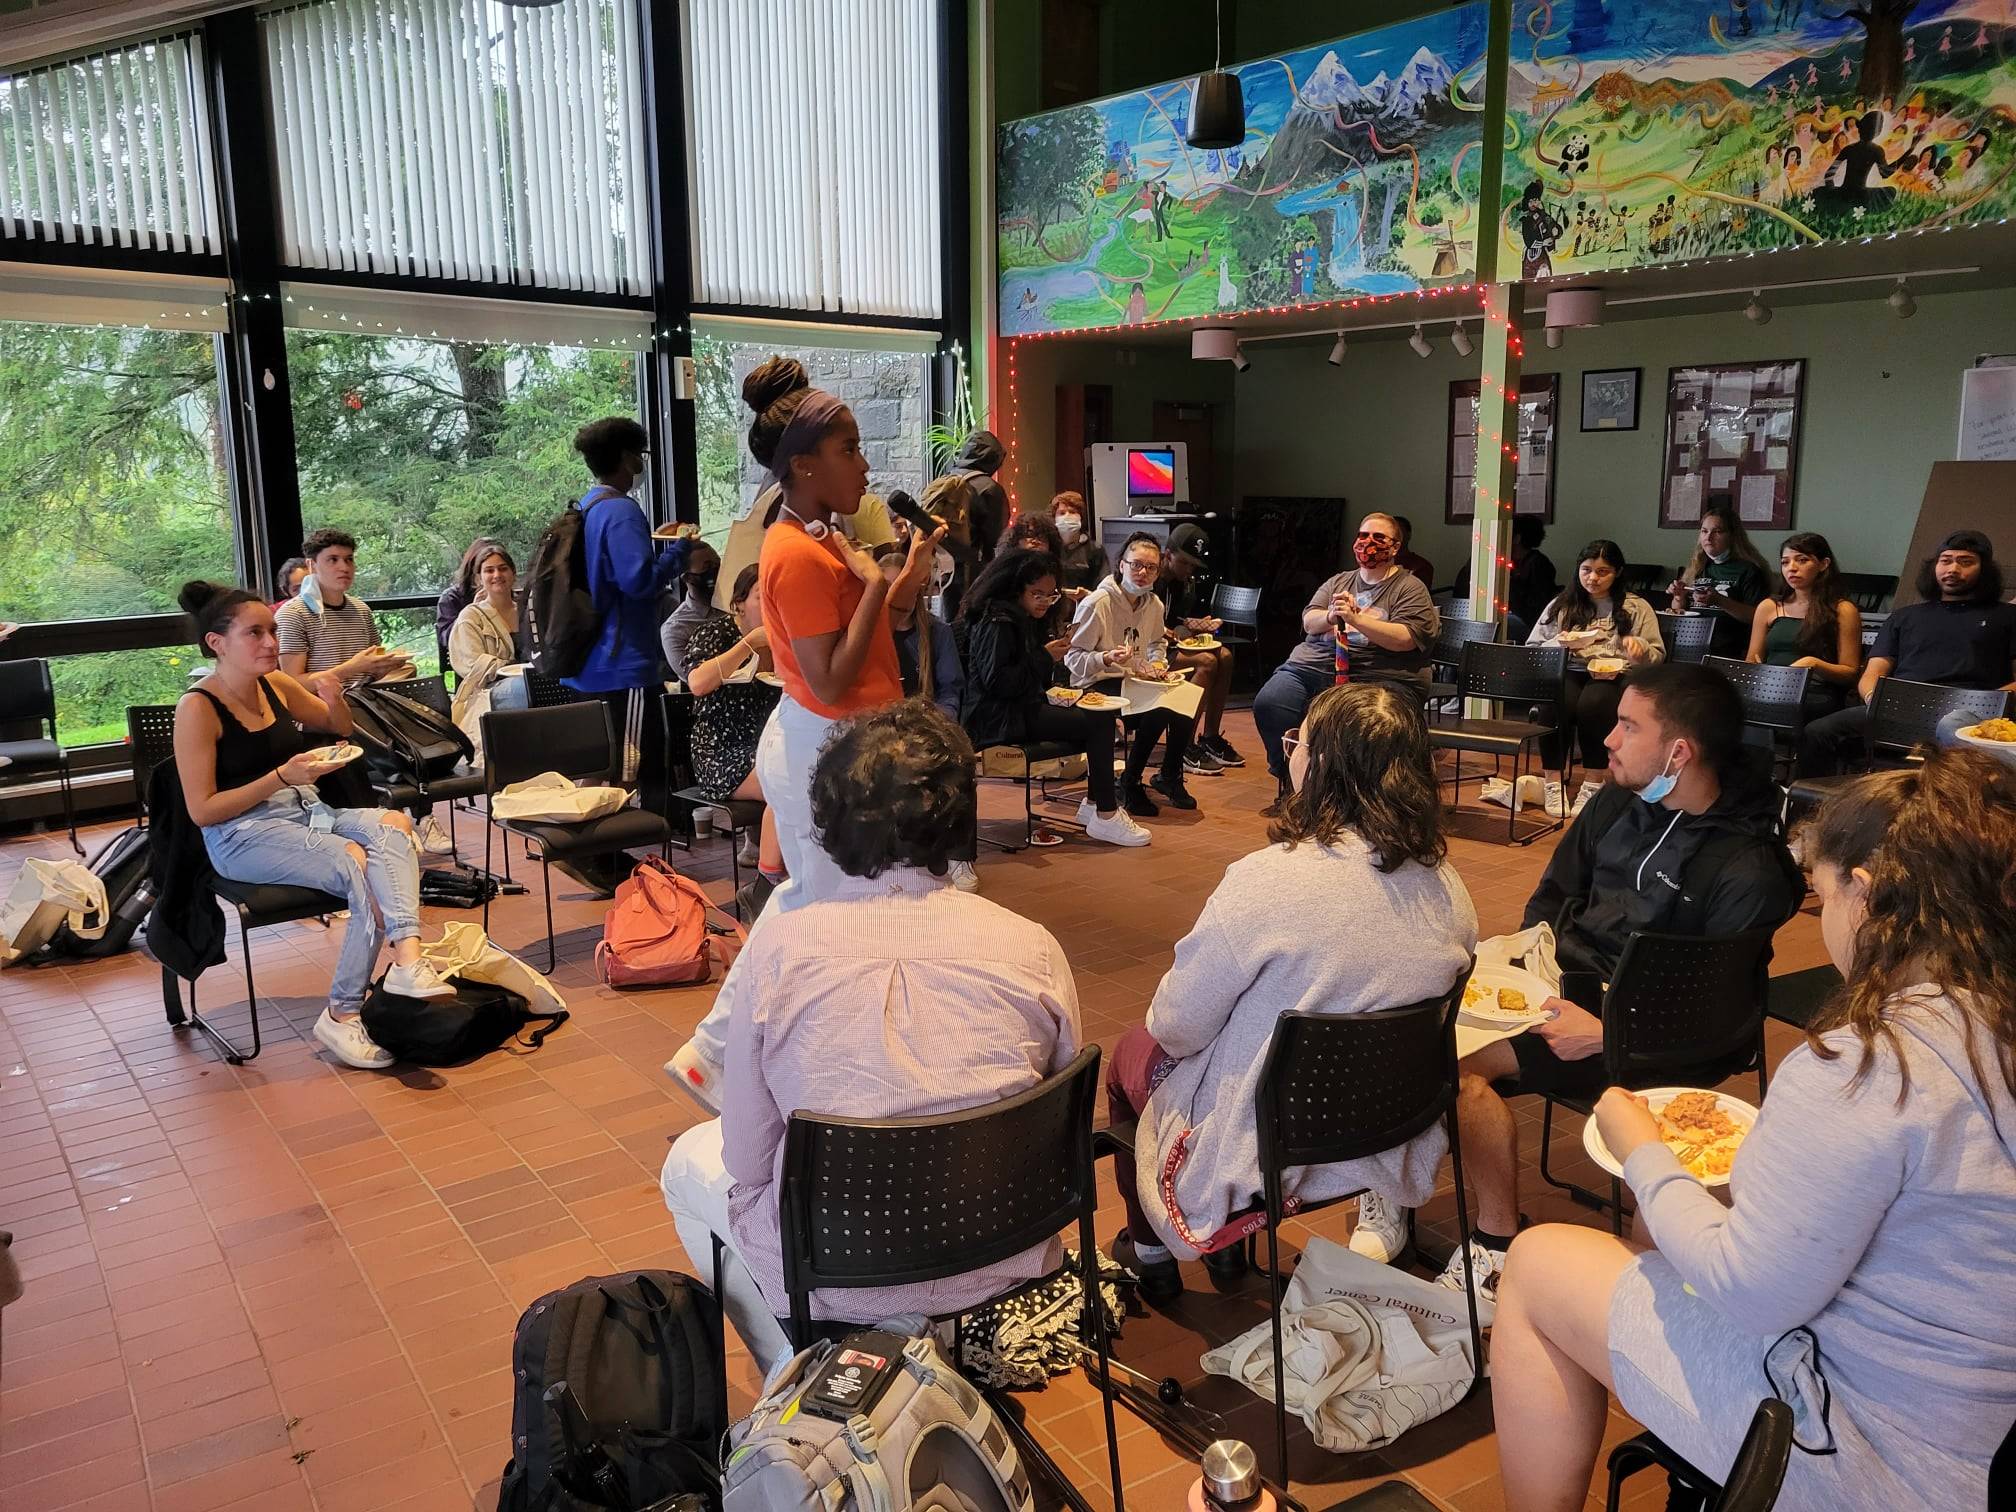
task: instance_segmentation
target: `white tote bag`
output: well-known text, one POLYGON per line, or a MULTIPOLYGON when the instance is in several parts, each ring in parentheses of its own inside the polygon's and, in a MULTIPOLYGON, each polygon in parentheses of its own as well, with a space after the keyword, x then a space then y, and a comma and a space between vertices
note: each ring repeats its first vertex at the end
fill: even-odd
POLYGON ((0 910, 0 965, 9 965, 43 948, 66 920, 79 939, 94 940, 103 935, 111 911, 103 881, 79 861, 28 858, 0 910))
POLYGON ((493 943, 478 924, 462 922, 445 925, 441 940, 432 943, 422 942, 421 957, 432 965, 443 979, 460 976, 469 980, 504 987, 526 999, 528 1011, 536 1015, 566 1011, 566 1002, 549 979, 493 943))
MULTIPOLYGON (((1381 1448, 1413 1426, 1453 1407, 1469 1389, 1476 1372, 1470 1353, 1468 1313, 1462 1294, 1369 1259, 1322 1237, 1311 1237, 1285 1290, 1282 1318, 1286 1408, 1304 1422, 1318 1446, 1339 1453, 1381 1448)), ((1229 1376, 1269 1401, 1274 1399, 1271 1330, 1265 1322, 1202 1356, 1201 1365, 1208 1373, 1229 1376)))
POLYGON ((631 794, 620 786, 584 786, 556 772, 547 772, 503 788, 492 800, 492 816, 501 820, 572 823, 600 818, 618 811, 628 803, 631 794))

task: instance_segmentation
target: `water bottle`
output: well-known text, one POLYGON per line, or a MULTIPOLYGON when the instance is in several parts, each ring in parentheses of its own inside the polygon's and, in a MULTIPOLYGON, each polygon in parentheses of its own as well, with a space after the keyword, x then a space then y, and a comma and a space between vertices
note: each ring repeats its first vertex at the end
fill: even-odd
POLYGON ((1253 1450, 1244 1442, 1221 1438, 1208 1446, 1200 1463, 1201 1476, 1190 1488, 1187 1504, 1189 1512, 1276 1512, 1277 1502, 1261 1483, 1253 1450))

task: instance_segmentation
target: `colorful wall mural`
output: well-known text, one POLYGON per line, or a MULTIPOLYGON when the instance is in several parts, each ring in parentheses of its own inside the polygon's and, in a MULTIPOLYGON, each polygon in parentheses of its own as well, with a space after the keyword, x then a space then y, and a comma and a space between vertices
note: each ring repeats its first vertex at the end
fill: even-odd
POLYGON ((1410 290, 1469 278, 1475 266, 1487 8, 1482 0, 1434 15, 1238 67, 1248 118, 1243 145, 1220 153, 1187 146, 1190 80, 1005 123, 998 138, 1000 329, 1014 335, 1207 315, 1410 290))
POLYGON ((2016 196, 2016 0, 1515 0, 1508 92, 1499 277, 1544 278, 2006 217, 2016 196))

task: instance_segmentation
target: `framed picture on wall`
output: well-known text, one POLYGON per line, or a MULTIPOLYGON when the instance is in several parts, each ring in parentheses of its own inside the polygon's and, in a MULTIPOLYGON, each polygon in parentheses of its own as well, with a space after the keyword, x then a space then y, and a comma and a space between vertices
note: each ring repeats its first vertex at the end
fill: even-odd
MULTIPOLYGON (((1533 515, 1551 524, 1554 518, 1556 417, 1558 412, 1559 374, 1529 375, 1522 377, 1518 427, 1518 462, 1515 491, 1515 514, 1533 515)), ((1445 523, 1468 523, 1474 516, 1474 480, 1481 386, 1478 379, 1451 382, 1446 462, 1445 523)))
POLYGON ((1580 431, 1598 431, 1635 431, 1638 427, 1641 368, 1585 371, 1582 375, 1580 431))
POLYGON ((1662 529, 1695 530, 1706 502, 1727 497, 1747 530, 1786 530, 1792 527, 1805 360, 1788 360, 1683 366, 1670 369, 1658 524, 1662 529))

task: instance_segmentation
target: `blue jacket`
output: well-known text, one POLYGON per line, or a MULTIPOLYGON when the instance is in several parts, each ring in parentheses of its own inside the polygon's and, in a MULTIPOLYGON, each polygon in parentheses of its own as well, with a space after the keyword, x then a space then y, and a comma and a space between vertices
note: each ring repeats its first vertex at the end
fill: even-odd
POLYGON ((643 509, 635 500, 599 485, 582 497, 584 551, 588 588, 602 621, 602 630, 579 674, 562 681, 578 691, 597 693, 649 686, 659 680, 658 596, 670 578, 683 569, 685 550, 677 542, 662 550, 652 538, 643 509))

